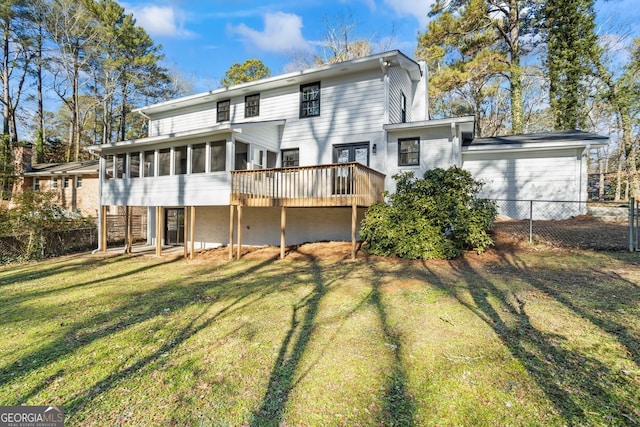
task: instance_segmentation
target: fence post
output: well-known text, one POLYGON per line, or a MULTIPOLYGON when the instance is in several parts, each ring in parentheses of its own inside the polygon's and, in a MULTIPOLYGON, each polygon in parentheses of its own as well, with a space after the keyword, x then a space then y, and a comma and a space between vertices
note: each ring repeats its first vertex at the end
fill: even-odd
POLYGON ((635 248, 634 235, 634 224, 635 206, 635 202, 634 197, 631 197, 629 203, 629 208, 628 231, 628 246, 629 252, 634 252, 635 248))
POLYGON ((533 200, 530 200, 529 213, 529 243, 532 243, 533 225, 533 200))

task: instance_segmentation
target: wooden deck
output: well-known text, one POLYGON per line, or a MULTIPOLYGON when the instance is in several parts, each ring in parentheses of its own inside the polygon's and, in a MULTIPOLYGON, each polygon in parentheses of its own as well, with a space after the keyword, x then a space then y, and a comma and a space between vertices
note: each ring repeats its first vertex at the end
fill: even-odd
POLYGON ((367 207, 377 201, 383 201, 384 183, 385 175, 356 162, 303 167, 292 167, 269 169, 231 171, 232 184, 230 200, 231 205, 253 207, 341 207, 352 206, 367 207))

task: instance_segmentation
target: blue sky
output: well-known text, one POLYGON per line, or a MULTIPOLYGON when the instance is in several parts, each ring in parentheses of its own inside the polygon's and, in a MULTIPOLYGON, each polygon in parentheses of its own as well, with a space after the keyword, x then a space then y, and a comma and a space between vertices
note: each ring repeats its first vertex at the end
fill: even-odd
MULTIPOLYGON (((432 0, 190 0, 128 0, 119 2, 136 17, 137 21, 163 49, 166 56, 165 65, 177 72, 190 83, 196 93, 217 87, 220 79, 233 62, 242 62, 250 58, 260 58, 271 70, 273 76, 288 71, 296 56, 317 48, 320 41, 325 38, 328 23, 345 22, 355 24, 355 37, 368 39, 377 50, 398 49, 412 57, 415 50, 418 32, 424 31, 428 22, 427 14, 432 0)), ((625 44, 640 34, 640 5, 637 0, 597 0, 598 30, 603 39, 615 46, 622 52, 625 44)))

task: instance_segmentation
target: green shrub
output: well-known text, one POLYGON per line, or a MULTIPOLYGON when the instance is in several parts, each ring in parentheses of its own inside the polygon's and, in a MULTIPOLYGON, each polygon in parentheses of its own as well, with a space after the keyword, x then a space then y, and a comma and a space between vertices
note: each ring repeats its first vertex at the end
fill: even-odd
POLYGON ((446 170, 440 168, 427 171, 422 179, 417 179, 411 171, 393 176, 396 182, 396 192, 388 195, 388 203, 376 203, 368 209, 362 224, 360 235, 366 242, 364 249, 369 253, 386 256, 393 255, 408 259, 450 259, 458 257, 467 249, 472 249, 480 253, 493 243, 488 230, 496 215, 496 208, 493 202, 476 197, 483 184, 473 179, 469 172, 456 167, 452 167, 446 170))

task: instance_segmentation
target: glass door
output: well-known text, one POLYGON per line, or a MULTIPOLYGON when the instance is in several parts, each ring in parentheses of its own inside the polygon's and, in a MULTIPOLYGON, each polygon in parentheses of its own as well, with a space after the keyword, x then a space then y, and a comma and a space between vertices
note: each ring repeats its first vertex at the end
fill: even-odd
MULTIPOLYGON (((352 144, 338 145, 334 146, 333 155, 333 163, 343 163, 358 162, 368 167, 369 157, 369 143, 358 143, 356 144, 352 144)), ((351 167, 343 167, 334 169, 333 190, 333 194, 351 194, 352 190, 352 184, 351 167)))
POLYGON ((180 245, 184 244, 184 208, 167 208, 165 216, 165 245, 180 245))

